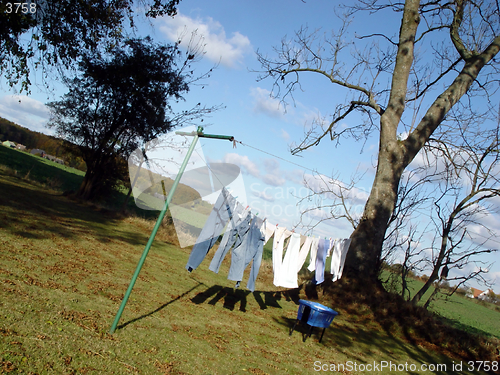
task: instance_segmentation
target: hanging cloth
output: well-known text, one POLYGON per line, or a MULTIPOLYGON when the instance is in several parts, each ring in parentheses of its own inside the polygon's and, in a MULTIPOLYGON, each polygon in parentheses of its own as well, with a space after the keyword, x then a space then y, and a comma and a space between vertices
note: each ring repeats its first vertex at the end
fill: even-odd
POLYGON ((308 255, 311 248, 312 240, 314 240, 310 237, 308 235, 305 239, 304 243, 301 248, 299 252, 297 263, 297 272, 299 272, 302 268, 308 255))
POLYGON ((274 285, 289 288, 298 288, 297 277, 297 265, 300 248, 300 234, 296 233, 292 233, 289 241, 283 261, 279 269, 279 273, 277 276, 275 273, 275 280, 277 277, 277 283, 274 285))
POLYGON ((243 277, 244 271, 249 264, 253 261, 247 285, 248 289, 253 292, 255 288, 255 282, 261 265, 265 235, 264 221, 253 214, 251 223, 247 232, 237 239, 239 240, 232 251, 231 264, 228 276, 229 280, 237 281, 239 283, 243 277))
POLYGON ((327 250, 327 254, 326 257, 328 258, 331 254, 335 241, 330 237, 329 240, 329 245, 327 250))
POLYGON ((316 259, 318 246, 319 238, 313 238, 312 240, 310 254, 310 262, 308 268, 308 269, 310 272, 314 272, 316 268, 316 259))
POLYGON ((264 243, 267 243, 269 240, 273 235, 277 226, 273 225, 266 220, 264 223, 265 227, 265 238, 264 243))
POLYGON ((349 239, 336 239, 334 247, 332 254, 331 266, 332 280, 336 281, 341 278, 347 253, 351 240, 349 239))
POLYGON ((274 285, 277 285, 280 273, 281 266, 283 261, 283 249, 285 240, 293 233, 284 227, 278 227, 275 231, 274 236, 272 257, 274 277, 273 281, 274 285))
POLYGON ((231 217, 237 202, 225 188, 223 188, 200 234, 195 244, 192 249, 186 268, 190 272, 198 267, 214 244, 231 217))
POLYGON ((321 284, 324 280, 324 275, 326 256, 327 250, 329 246, 329 240, 321 238, 318 242, 318 246, 316 259, 315 266, 315 280, 316 284, 321 284))
POLYGON ((218 273, 221 265, 226 255, 235 243, 239 233, 242 233, 246 230, 243 228, 248 228, 251 218, 250 212, 243 208, 241 204, 237 203, 231 220, 225 233, 211 262, 209 268, 212 272, 218 273))

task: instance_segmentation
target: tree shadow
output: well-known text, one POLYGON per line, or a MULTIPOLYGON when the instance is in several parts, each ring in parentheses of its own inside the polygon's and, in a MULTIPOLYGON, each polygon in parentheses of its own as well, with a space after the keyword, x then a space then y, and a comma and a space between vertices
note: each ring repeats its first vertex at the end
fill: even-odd
POLYGON ((385 340, 398 346, 407 353, 409 357, 419 361, 429 361, 433 359, 421 348, 425 347, 443 355, 469 360, 480 358, 487 360, 494 360, 491 349, 485 339, 479 336, 470 334, 447 324, 441 319, 422 307, 414 305, 397 295, 387 292, 379 285, 366 285, 362 280, 342 278, 334 283, 327 279, 320 286, 307 285, 304 290, 308 299, 318 299, 334 306, 336 310, 355 319, 352 323, 358 328, 355 336, 347 335, 353 339, 380 348, 385 340), (378 328, 382 331, 376 334, 375 341, 371 337, 378 328))
POLYGON ((145 244, 147 240, 147 234, 134 233, 122 231, 109 231, 109 225, 118 224, 121 218, 111 211, 85 205, 71 200, 60 194, 44 190, 21 179, 15 177, 7 176, 0 171, 0 228, 8 231, 15 235, 32 240, 41 239, 49 239, 55 236, 68 239, 91 235, 97 240, 104 243, 112 241, 123 241, 133 245, 145 244))

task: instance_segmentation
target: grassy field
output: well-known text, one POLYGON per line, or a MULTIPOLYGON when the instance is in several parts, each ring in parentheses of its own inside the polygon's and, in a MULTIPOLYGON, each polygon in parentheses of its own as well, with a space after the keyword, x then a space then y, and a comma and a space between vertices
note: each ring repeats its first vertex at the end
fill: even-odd
POLYGON ((108 331, 154 223, 143 218, 118 216, 112 212, 72 201, 58 192, 47 190, 13 174, 4 168, 0 169, 0 373, 54 374, 313 374, 321 366, 340 366, 344 374, 361 374, 360 366, 375 365, 374 374, 418 373, 422 365, 447 365, 446 371, 432 371, 436 373, 469 374, 466 359, 486 360, 484 349, 475 346, 481 340, 471 339, 467 354, 456 350, 443 338, 443 345, 411 339, 407 327, 399 327, 396 318, 389 329, 390 308, 373 309, 366 306, 354 295, 328 298, 320 292, 319 300, 340 312, 320 344, 318 332, 303 342, 304 327, 288 336, 296 316, 299 298, 312 298, 306 289, 286 290, 272 286, 272 265, 266 260, 261 268, 254 293, 241 289, 234 289, 234 283, 226 279, 230 259, 224 262, 219 275, 208 270, 209 258, 191 275, 184 269, 190 250, 175 247, 175 234, 171 226, 163 225, 147 259, 116 332, 111 336, 108 331), (413 364, 418 371, 389 371, 383 364, 411 368, 413 364), (463 363, 462 371, 455 367, 463 363))
POLYGON ((19 177, 38 182, 44 187, 62 191, 76 191, 80 185, 85 173, 79 170, 65 166, 31 154, 2 146, 0 149, 0 163, 10 168, 19 177))
MULTIPOLYGON (((500 339, 500 314, 499 310, 494 308, 494 305, 489 304, 481 304, 474 300, 457 294, 450 296, 439 294, 439 298, 437 298, 430 304, 429 309, 452 325, 468 332, 479 334, 500 339)), ((424 284, 421 280, 409 279, 408 285, 411 295, 414 295, 424 284)), ((422 306, 435 289, 431 287, 424 296, 421 302, 422 306)), ((388 273, 384 273, 382 277, 388 278, 388 273)))

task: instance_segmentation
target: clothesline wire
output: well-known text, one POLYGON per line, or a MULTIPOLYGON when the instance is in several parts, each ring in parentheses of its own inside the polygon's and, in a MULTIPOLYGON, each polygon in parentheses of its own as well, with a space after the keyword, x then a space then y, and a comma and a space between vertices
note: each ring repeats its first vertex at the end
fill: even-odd
POLYGON ((292 161, 286 159, 263 150, 240 141, 235 140, 234 142, 253 149, 260 152, 264 153, 273 157, 281 160, 299 167, 312 172, 315 173, 319 173, 318 171, 301 165, 292 161))

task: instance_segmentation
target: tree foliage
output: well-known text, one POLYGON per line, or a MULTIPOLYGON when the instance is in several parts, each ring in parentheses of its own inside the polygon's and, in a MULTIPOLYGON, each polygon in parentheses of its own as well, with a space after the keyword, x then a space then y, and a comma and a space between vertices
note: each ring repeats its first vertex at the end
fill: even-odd
POLYGON ((77 195, 84 199, 94 199, 102 195, 103 191, 115 184, 120 177, 120 162, 142 143, 169 131, 175 126, 200 118, 215 109, 203 107, 199 104, 194 108, 177 114, 173 112, 170 102, 182 100, 184 95, 189 91, 189 85, 209 74, 196 77, 190 64, 197 61, 201 52, 201 46, 192 45, 187 52, 181 52, 177 44, 167 46, 154 44, 150 39, 129 39, 121 46, 115 48, 108 54, 103 55, 95 53, 85 57, 80 64, 82 74, 66 82, 69 90, 61 100, 47 104, 51 110, 50 127, 54 127, 57 133, 78 146, 87 165, 87 172, 77 195))
POLYGON ((180 0, 143 0, 139 1, 129 0, 84 0, 80 1, 68 0, 28 0, 18 4, 26 4, 18 7, 16 2, 0 2, 0 71, 12 86, 21 83, 21 90, 29 90, 31 83, 29 77, 31 69, 43 68, 46 75, 48 66, 55 66, 62 69, 70 68, 74 61, 86 53, 96 50, 101 43, 110 46, 114 45, 124 37, 124 29, 128 26, 133 27, 136 14, 142 11, 147 17, 172 16, 176 15, 176 7, 180 0))
POLYGON ((258 54, 263 70, 260 79, 271 78, 274 83, 274 94, 287 101, 301 85, 301 78, 307 74, 320 76, 336 88, 335 98, 346 98, 346 102, 341 102, 332 107, 329 118, 320 119, 308 129, 303 139, 292 151, 296 153, 317 145, 326 138, 338 143, 343 137, 352 136, 358 139, 378 134, 379 144, 377 168, 371 191, 362 215, 351 237, 351 243, 346 262, 346 273, 375 279, 382 261, 382 247, 395 206, 402 174, 439 126, 445 121, 453 107, 471 116, 481 111, 487 112, 491 97, 498 88, 498 65, 495 59, 500 49, 500 9, 497 2, 460 0, 452 1, 430 1, 408 0, 401 2, 386 2, 375 0, 360 0, 347 6, 338 32, 323 35, 317 30, 312 32, 304 27, 296 33, 293 40, 284 39, 273 57, 258 54), (374 30, 372 34, 350 37, 348 33, 350 21, 360 12, 383 13, 384 17, 400 17, 400 26, 397 39, 377 31, 377 22, 372 23, 374 30), (343 126, 354 113, 360 114, 363 122, 343 126), (482 106, 476 107, 473 97, 483 95, 482 106), (409 136, 401 139, 402 132, 409 136))

